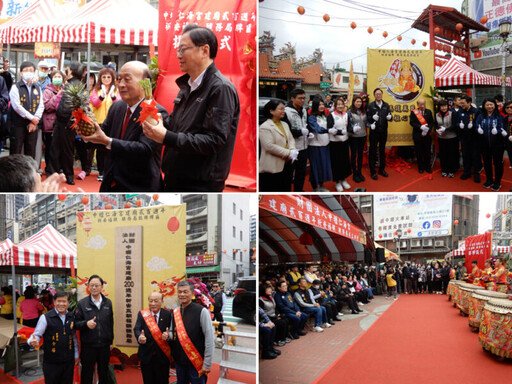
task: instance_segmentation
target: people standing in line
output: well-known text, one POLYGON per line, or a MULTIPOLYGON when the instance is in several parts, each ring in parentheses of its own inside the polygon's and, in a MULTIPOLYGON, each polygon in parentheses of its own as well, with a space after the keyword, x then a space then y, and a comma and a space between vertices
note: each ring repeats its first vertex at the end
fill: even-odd
POLYGON ((508 101, 503 104, 503 108, 502 110, 504 115, 504 128, 507 132, 508 136, 508 140, 505 141, 505 146, 507 151, 509 162, 509 167, 512 168, 512 101, 508 101))
POLYGON ((474 180, 476 183, 480 183, 480 172, 482 168, 480 142, 479 136, 477 132, 477 127, 475 124, 480 113, 476 108, 471 105, 472 99, 467 95, 461 95, 460 108, 457 114, 454 115, 455 121, 461 145, 463 164, 463 172, 460 179, 465 180, 474 175, 474 180))
POLYGON ((350 161, 352 168, 353 180, 357 183, 364 182, 365 178, 362 174, 362 168, 364 148, 366 141, 366 113, 363 106, 363 99, 359 96, 355 96, 349 111, 347 112, 348 116, 348 127, 350 151, 351 155, 350 161))
POLYGON ((309 151, 310 169, 309 180, 314 191, 317 192, 329 192, 323 185, 323 183, 331 180, 331 165, 329 149, 329 134, 327 128, 327 118, 325 114, 325 106, 323 100, 315 96, 312 104, 311 113, 308 117, 308 123, 309 129, 313 132, 313 136, 309 141, 309 151))
POLYGON ((432 272, 433 276, 433 292, 437 294, 442 294, 442 275, 441 268, 438 262, 435 262, 432 272))
POLYGON ((264 107, 264 113, 267 119, 259 128, 259 138, 261 150, 259 165, 259 185, 260 191, 273 192, 291 192, 291 187, 293 174, 292 163, 297 160, 299 152, 295 147, 295 141, 287 123, 281 120, 285 117, 285 105, 280 101, 272 99, 264 107))
POLYGON ((113 306, 111 300, 104 296, 102 293, 104 282, 100 276, 96 275, 91 275, 88 281, 88 289, 91 294, 78 302, 76 314, 76 329, 80 331, 81 357, 82 368, 81 377, 81 383, 86 384, 92 384, 94 369, 95 365, 97 365, 99 384, 106 384, 109 382, 108 373, 108 367, 110 356, 110 352, 114 337, 113 324, 113 306))
POLYGON ((425 268, 425 266, 421 266, 418 271, 418 292, 421 293, 426 293, 427 291, 427 272, 425 268))
POLYGON ((298 88, 291 91, 290 100, 285 108, 285 116, 283 120, 288 123, 291 132, 295 140, 295 147, 299 152, 296 161, 292 163, 293 179, 293 188, 294 192, 303 192, 307 166, 308 154, 308 137, 314 135, 307 129, 307 111, 304 106, 306 99, 305 90, 298 88))
POLYGON ((448 102, 445 100, 440 100, 438 103, 439 112, 435 116, 436 131, 438 135, 439 151, 441 170, 442 177, 448 177, 453 178, 455 173, 460 167, 459 160, 460 156, 459 149, 459 140, 457 136, 457 130, 454 121, 454 110, 448 109, 448 102))
MULTIPOLYGON (((20 65, 20 72, 22 79, 11 88, 9 95, 11 105, 8 116, 11 132, 10 154, 20 154, 22 153, 35 159, 37 138, 37 127, 44 111, 43 96, 40 88, 37 82, 35 71, 35 66, 32 62, 26 61, 20 65)), ((1 99, 5 99, 4 94, 1 99)))
MULTIPOLYGON (((105 121, 109 110, 113 103, 119 99, 119 91, 117 87, 116 73, 110 68, 102 68, 98 74, 98 80, 91 92, 90 99, 91 109, 99 125, 105 121)), ((89 172, 91 168, 95 151, 96 153, 96 160, 98 172, 97 180, 101 182, 103 179, 104 173, 105 153, 106 149, 103 145, 91 143, 88 152, 87 165, 89 172)))
POLYGON ((143 309, 138 313, 136 323, 134 327, 134 334, 138 344, 138 354, 144 384, 168 384, 171 353, 170 347, 168 342, 169 338, 169 330, 171 319, 171 312, 162 307, 163 303, 163 295, 159 292, 152 292, 148 298, 148 309, 143 309))
MULTIPOLYGON (((41 91, 41 95, 44 95, 45 89, 51 82, 49 75, 50 69, 49 63, 44 60, 38 63, 37 68, 37 83, 41 91)), ((40 119, 39 123, 37 127, 37 136, 35 158, 39 168, 38 173, 42 174, 41 166, 41 162, 43 153, 42 151, 43 145, 43 119, 40 119)), ((44 96, 43 98, 43 105, 44 103, 44 96)))
POLYGON ((369 153, 369 167, 372 179, 377 180, 378 178, 377 173, 375 169, 377 164, 377 152, 378 154, 379 174, 384 177, 389 177, 385 169, 386 162, 385 153, 387 138, 388 123, 392 118, 391 112, 389 104, 382 100, 383 93, 380 88, 376 88, 373 93, 375 98, 375 100, 368 105, 366 116, 366 125, 370 128, 369 139, 370 144, 369 153))
POLYGON ((44 155, 45 163, 45 173, 47 176, 59 171, 53 168, 54 163, 53 158, 55 150, 52 144, 53 140, 53 134, 57 117, 56 112, 61 99, 65 76, 63 72, 59 71, 54 71, 50 76, 50 83, 47 85, 43 94, 44 110, 42 117, 43 125, 42 129, 43 135, 43 140, 45 147, 44 155))
POLYGON ((176 372, 178 383, 204 384, 207 380, 207 376, 211 369, 214 347, 214 342, 213 327, 208 309, 191 301, 194 294, 194 287, 189 281, 180 281, 177 285, 178 298, 181 305, 173 310, 171 320, 170 334, 171 353, 176 365, 176 372))
POLYGON ((419 173, 422 174, 423 172, 432 173, 431 166, 431 158, 432 152, 431 148, 432 144, 431 133, 434 128, 434 120, 432 111, 426 108, 426 101, 423 99, 418 99, 417 104, 417 108, 412 110, 410 116, 410 124, 413 128, 412 134, 417 160, 419 173))
POLYGON ((482 112, 476 120, 477 132, 480 136, 479 142, 484 163, 484 168, 486 177, 486 181, 483 185, 484 188, 490 188, 494 191, 499 191, 501 187, 501 181, 503 174, 503 158, 505 147, 505 141, 508 137, 508 133, 504 126, 504 121, 497 108, 496 102, 489 98, 485 98, 482 104, 482 112))
POLYGON ((327 117, 327 128, 329 132, 329 149, 332 173, 332 178, 336 183, 335 187, 338 192, 352 188, 346 179, 352 173, 350 159, 350 154, 348 130, 348 115, 345 111, 345 104, 342 97, 338 97, 334 102, 333 111, 327 117))
POLYGON ((55 308, 40 317, 33 333, 27 341, 32 347, 38 349, 41 338, 43 339, 43 368, 44 382, 47 384, 70 384, 73 382, 74 370, 74 366, 79 363, 79 346, 77 340, 74 315, 68 311, 69 305, 69 293, 62 291, 55 293, 55 308))

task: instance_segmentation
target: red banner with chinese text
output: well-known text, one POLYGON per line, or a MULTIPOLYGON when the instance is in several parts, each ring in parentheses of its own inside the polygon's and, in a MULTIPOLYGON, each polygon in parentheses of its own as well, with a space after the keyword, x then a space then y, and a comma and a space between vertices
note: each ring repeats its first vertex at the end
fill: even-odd
POLYGON ((158 62, 161 75, 155 92, 155 99, 171 113, 173 106, 173 102, 179 90, 174 81, 183 74, 179 68, 176 52, 184 26, 193 23, 212 29, 216 34, 219 45, 215 65, 236 87, 240 101, 240 119, 230 173, 226 184, 251 189, 256 189, 256 65, 256 2, 252 0, 159 0, 158 62))
POLYGON ((366 236, 363 230, 321 206, 306 198, 296 195, 260 195, 259 207, 264 209, 314 226, 340 235, 366 245, 366 236))
POLYGON ((491 257, 492 238, 492 234, 488 232, 484 233, 484 234, 467 237, 465 240, 465 265, 469 273, 472 269, 471 261, 475 260, 478 262, 478 266, 480 269, 484 269, 484 261, 491 257))

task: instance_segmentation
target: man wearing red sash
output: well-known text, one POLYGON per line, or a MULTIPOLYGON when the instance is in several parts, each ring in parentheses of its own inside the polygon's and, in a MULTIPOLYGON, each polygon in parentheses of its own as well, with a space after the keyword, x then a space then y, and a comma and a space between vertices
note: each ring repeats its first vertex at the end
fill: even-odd
POLYGON ((163 297, 161 293, 157 292, 152 292, 148 299, 149 301, 149 309, 140 310, 134 329, 134 334, 139 344, 138 353, 144 384, 168 384, 169 380, 170 356, 170 347, 167 340, 168 336, 171 318, 171 312, 162 308, 163 302, 163 297))
POLYGON ((424 99, 419 99, 417 103, 418 108, 411 111, 410 118, 410 124, 413 128, 412 134, 417 158, 419 174, 425 171, 428 173, 432 173, 431 166, 431 137, 430 135, 434 126, 433 112, 426 108, 426 103, 424 99))
POLYGON ((210 371, 213 357, 214 343, 213 327, 209 311, 204 307, 192 302, 194 291, 193 285, 187 281, 182 281, 177 284, 178 298, 181 304, 179 307, 175 308, 172 314, 170 331, 172 355, 175 361, 177 378, 177 384, 205 384, 207 380, 207 375, 210 371))

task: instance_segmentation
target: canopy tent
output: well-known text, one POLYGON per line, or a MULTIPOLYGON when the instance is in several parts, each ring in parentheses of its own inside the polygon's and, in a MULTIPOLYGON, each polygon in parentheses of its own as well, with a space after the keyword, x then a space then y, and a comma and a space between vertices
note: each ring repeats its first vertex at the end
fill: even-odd
MULTIPOLYGON (((501 79, 498 77, 481 73, 473 69, 453 56, 448 62, 438 69, 436 71, 434 76, 435 78, 435 87, 448 87, 474 85, 490 85, 501 86, 501 79)), ((512 85, 510 78, 507 78, 507 87, 512 85)))
POLYGON ((301 196, 319 205, 336 215, 360 228, 366 235, 366 240, 364 244, 323 228, 290 218, 275 212, 260 208, 259 213, 259 256, 261 264, 273 264, 299 262, 322 262, 326 259, 334 261, 364 261, 364 248, 374 250, 373 240, 362 214, 350 196, 308 195, 301 196), (310 241, 304 242, 304 236, 310 237, 310 241))
MULTIPOLYGON (((461 244, 461 246, 457 249, 453 250, 446 254, 445 258, 453 257, 457 257, 464 256, 465 254, 465 244, 461 244)), ((510 246, 497 246, 493 245, 492 250, 497 252, 498 253, 509 253, 510 251, 510 246)))
POLYGON ((395 253, 375 242, 375 244, 374 242, 376 248, 384 248, 385 252, 385 258, 386 262, 391 260, 395 260, 401 263, 402 263, 402 261, 399 256, 395 253))

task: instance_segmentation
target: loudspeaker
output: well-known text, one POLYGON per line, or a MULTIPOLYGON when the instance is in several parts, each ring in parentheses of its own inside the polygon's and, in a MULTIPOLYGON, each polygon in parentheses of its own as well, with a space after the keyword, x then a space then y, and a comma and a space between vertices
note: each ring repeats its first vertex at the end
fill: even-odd
POLYGON ((384 248, 376 248, 376 258, 378 263, 382 263, 385 262, 385 252, 384 248))
POLYGON ((364 260, 365 264, 370 265, 372 264, 372 254, 370 250, 366 248, 364 250, 364 260))

